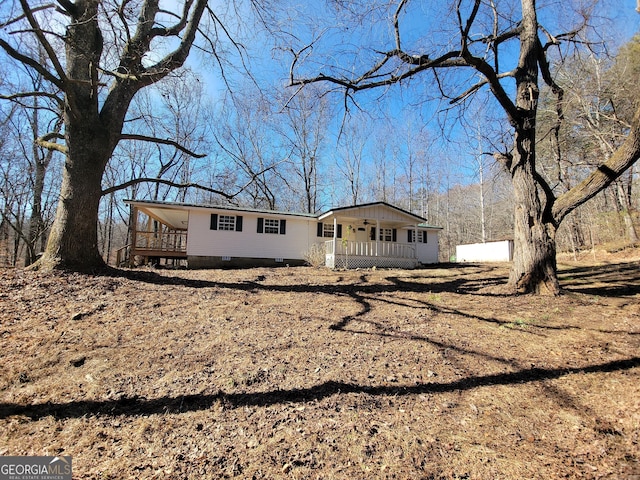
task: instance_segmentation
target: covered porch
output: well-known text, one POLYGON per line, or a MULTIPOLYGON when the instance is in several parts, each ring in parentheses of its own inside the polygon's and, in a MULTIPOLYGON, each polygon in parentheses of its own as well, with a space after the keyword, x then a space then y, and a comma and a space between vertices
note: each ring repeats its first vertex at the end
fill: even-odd
POLYGON ((162 260, 187 260, 187 232, 189 212, 185 209, 181 209, 174 206, 170 208, 164 207, 159 203, 157 205, 152 202, 136 202, 130 201, 131 210, 130 219, 130 233, 131 239, 129 243, 117 251, 116 260, 118 266, 133 266, 138 263, 158 262, 162 260))
POLYGON ((322 236, 327 238, 324 242, 325 265, 330 268, 369 268, 373 267, 390 268, 415 268, 421 264, 415 240, 421 237, 419 227, 425 220, 421 217, 381 202, 331 210, 319 217, 322 227, 322 236))
POLYGON ((409 244, 392 244, 381 242, 370 242, 345 241, 338 240, 330 240, 325 242, 325 265, 330 268, 369 268, 373 267, 388 268, 414 268, 419 265, 415 247, 409 244))

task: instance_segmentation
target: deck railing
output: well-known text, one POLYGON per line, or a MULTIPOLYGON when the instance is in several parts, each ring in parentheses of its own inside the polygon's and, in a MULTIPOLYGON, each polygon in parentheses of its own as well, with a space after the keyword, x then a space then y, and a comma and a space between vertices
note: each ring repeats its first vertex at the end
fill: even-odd
POLYGON ((133 250, 140 250, 158 252, 181 252, 186 253, 187 245, 187 231, 178 231, 168 230, 166 231, 136 231, 136 241, 133 250))

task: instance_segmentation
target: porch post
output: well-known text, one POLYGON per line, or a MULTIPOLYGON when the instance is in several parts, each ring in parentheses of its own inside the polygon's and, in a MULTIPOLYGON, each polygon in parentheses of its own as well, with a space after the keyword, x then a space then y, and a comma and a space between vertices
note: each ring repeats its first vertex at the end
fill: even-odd
POLYGON ((376 219, 376 232, 375 239, 376 251, 375 255, 378 256, 379 254, 379 248, 380 228, 380 223, 379 219, 376 219))
POLYGON ((337 249, 336 251, 337 243, 337 217, 334 216, 333 221, 333 245, 334 259, 337 254, 337 249))
POLYGON ((415 241, 414 250, 414 257, 417 261, 418 257, 418 224, 415 224, 414 231, 414 237, 415 241))
POLYGON ((137 234, 138 226, 137 228, 138 215, 138 211, 135 205, 131 204, 131 208, 130 213, 131 217, 130 221, 131 235, 131 245, 129 253, 129 266, 132 267, 134 266, 135 249, 137 244, 137 234))

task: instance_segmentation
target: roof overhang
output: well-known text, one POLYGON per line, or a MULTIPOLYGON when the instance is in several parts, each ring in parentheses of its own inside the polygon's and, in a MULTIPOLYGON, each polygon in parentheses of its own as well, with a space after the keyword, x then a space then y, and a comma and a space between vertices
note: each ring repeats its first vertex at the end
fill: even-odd
POLYGON ((419 228, 439 230, 442 228, 428 225, 424 218, 385 202, 377 202, 345 207, 335 208, 319 215, 274 211, 231 206, 205 205, 198 205, 186 203, 144 200, 124 200, 124 202, 131 205, 141 212, 173 229, 184 230, 188 229, 189 211, 227 211, 274 215, 286 217, 298 217, 323 221, 331 221, 335 218, 344 223, 351 223, 355 225, 372 225, 383 224, 387 227, 397 227, 418 226, 419 228))
POLYGON ((125 202, 133 206, 139 211, 145 214, 151 218, 158 221, 172 229, 179 230, 185 230, 188 228, 189 210, 187 206, 178 204, 165 204, 161 202, 143 201, 125 200, 125 202))
POLYGON ((200 205, 185 203, 145 200, 134 200, 126 199, 124 202, 133 206, 139 211, 160 222, 168 226, 173 229, 188 229, 189 211, 229 212, 270 215, 280 217, 297 217, 311 219, 317 218, 316 215, 310 214, 286 212, 231 206, 207 205, 200 205))

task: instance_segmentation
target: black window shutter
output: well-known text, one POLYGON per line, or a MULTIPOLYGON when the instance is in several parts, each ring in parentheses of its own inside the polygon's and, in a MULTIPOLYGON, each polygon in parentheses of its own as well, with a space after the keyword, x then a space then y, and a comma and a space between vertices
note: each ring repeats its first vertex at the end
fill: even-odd
POLYGON ((323 224, 322 222, 318 222, 317 227, 317 236, 319 237, 323 237, 323 224))
POLYGON ((342 224, 338 224, 337 227, 337 238, 342 238, 342 224))
POLYGON ((242 230, 243 224, 243 217, 241 216, 236 216, 235 230, 239 232, 243 231, 242 230))
POLYGON ((264 219, 262 218, 258 218, 257 221, 257 233, 263 233, 264 225, 264 219))
POLYGON ((280 234, 282 235, 286 234, 286 221, 285 219, 281 219, 280 222, 280 234))
POLYGON ((392 241, 395 242, 397 241, 397 229, 392 229, 392 241))
POLYGON ((424 243, 428 243, 428 236, 427 231, 422 231, 422 242, 424 243))
POLYGON ((374 241, 376 240, 376 229, 375 227, 371 227, 370 234, 370 239, 374 241))
POLYGON ((414 231, 410 229, 409 231, 408 229, 408 237, 407 241, 408 243, 412 243, 413 241, 413 237, 412 232, 414 231))
POLYGON ((218 214, 211 214, 210 219, 210 230, 217 230, 218 216, 218 214))

